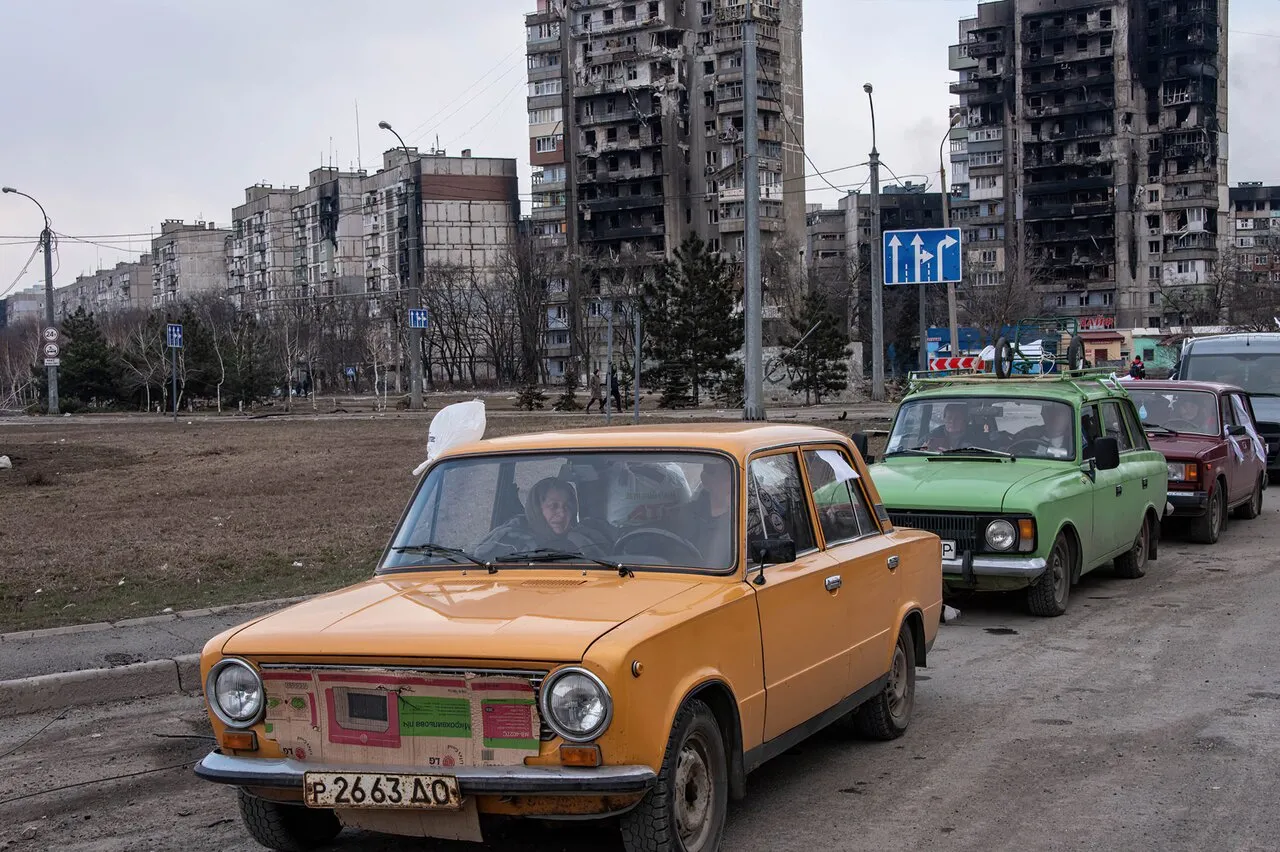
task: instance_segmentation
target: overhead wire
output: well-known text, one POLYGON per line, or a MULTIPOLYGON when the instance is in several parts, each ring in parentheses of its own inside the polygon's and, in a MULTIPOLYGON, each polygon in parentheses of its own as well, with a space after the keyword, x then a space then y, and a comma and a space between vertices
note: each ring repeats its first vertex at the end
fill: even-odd
POLYGON ((30 266, 40 249, 40 245, 38 242, 31 254, 12 283, 2 290, 0 290, 0 296, 14 290, 28 271, 30 266))
POLYGON ((491 67, 479 78, 450 101, 418 125, 409 131, 406 136, 416 139, 425 134, 415 135, 446 110, 468 95, 471 91, 491 74, 514 56, 522 48, 516 47, 491 67))

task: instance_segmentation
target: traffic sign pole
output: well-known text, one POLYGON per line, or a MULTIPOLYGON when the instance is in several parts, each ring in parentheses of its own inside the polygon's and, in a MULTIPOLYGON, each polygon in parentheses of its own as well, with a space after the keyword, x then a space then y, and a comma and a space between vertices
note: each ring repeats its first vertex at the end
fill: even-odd
POLYGON ((178 406, 177 399, 177 386, 176 359, 177 347, 170 347, 171 355, 172 402, 173 414, 173 419, 176 424, 177 418, 177 410, 178 406))

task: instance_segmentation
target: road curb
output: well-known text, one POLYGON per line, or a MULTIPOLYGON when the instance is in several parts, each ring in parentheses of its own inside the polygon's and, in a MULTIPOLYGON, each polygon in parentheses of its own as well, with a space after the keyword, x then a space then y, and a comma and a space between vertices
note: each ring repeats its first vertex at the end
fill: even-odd
POLYGON ((122 628, 140 627, 186 619, 204 617, 247 609, 270 609, 281 608, 307 600, 313 596, 294 597, 232 604, 114 621, 83 624, 14 632, 0 634, 0 644, 7 642, 36 640, 44 638, 96 632, 122 628))
POLYGON ((111 668, 81 670, 0 681, 0 718, 107 702, 127 700, 181 692, 192 692, 200 689, 199 654, 190 654, 168 659, 150 661, 111 668))

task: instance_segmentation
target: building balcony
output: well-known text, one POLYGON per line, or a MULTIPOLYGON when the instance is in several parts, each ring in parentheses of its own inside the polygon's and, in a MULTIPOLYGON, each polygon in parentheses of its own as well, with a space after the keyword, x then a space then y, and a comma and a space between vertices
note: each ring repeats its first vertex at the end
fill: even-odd
POLYGON ((1114 127, 1110 126, 1100 127, 1079 127, 1043 133, 1037 138, 1033 137, 1032 141, 1056 141, 1095 137, 1110 137, 1115 135, 1114 127))
MULTIPOLYGON (((718 194, 718 202, 723 203, 743 202, 745 198, 745 188, 730 188, 721 190, 718 194)), ((769 185, 759 187, 759 199, 781 201, 783 197, 783 187, 779 185, 769 185)))
MULTIPOLYGON (((727 100, 716 102, 717 115, 744 113, 743 99, 738 97, 727 100)), ((762 94, 758 98, 758 111, 780 113, 783 109, 780 101, 762 94)))
POLYGON ((1025 69, 1041 68, 1069 63, 1089 62, 1114 56, 1114 46, 1104 48, 1099 47, 1097 50, 1075 51, 1071 53, 1051 54, 1043 54, 1035 58, 1027 57, 1022 64, 1025 69))
POLYGON ((1218 235, 1207 231, 1200 231, 1165 236, 1163 242, 1166 259, 1171 255, 1176 255, 1178 259, 1185 259, 1187 253, 1196 253, 1211 252, 1216 253, 1217 249, 1218 235))
POLYGON ((1006 52, 1006 42, 1002 39, 991 42, 981 41, 967 43, 968 56, 972 58, 978 58, 1003 54, 1006 52))
POLYGON ((565 205, 549 205, 545 206, 536 206, 531 209, 531 218, 536 221, 561 220, 565 218, 565 205))
POLYGON ((1111 176, 1089 176, 1085 177, 1071 177, 1052 180, 1030 181, 1024 183, 1024 194, 1028 196, 1052 194, 1074 191, 1081 191, 1107 189, 1114 185, 1115 178, 1111 176))
POLYGON ((665 202, 664 196, 655 194, 642 194, 597 198, 579 202, 579 210, 588 212, 593 215, 611 212, 649 208, 663 206, 665 202))
POLYGON ((613 170, 600 169, 595 172, 580 172, 576 175, 578 184, 593 184, 607 182, 633 180, 660 177, 665 173, 661 168, 656 169, 642 166, 638 168, 621 168, 613 170))
POLYGON ((1092 98, 1082 102, 1078 101, 1060 104, 1045 104, 1038 107, 1026 107, 1023 114, 1028 118, 1040 118, 1100 112, 1111 113, 1115 107, 1114 99, 1092 98))
POLYGON ((566 247, 567 239, 565 234, 550 234, 548 235, 535 235, 535 241, 538 246, 543 248, 560 247, 566 247))
POLYGON ((979 81, 971 79, 968 80, 952 82, 949 87, 950 94, 958 95, 976 93, 979 89, 979 81))
POLYGON ((963 44, 950 45, 948 56, 948 68, 954 71, 958 71, 971 68, 978 64, 976 59, 968 55, 968 43, 963 44))
POLYGON ((663 237, 665 233, 665 225, 648 225, 613 228, 603 228, 593 231, 584 231, 580 236, 580 240, 587 242, 616 241, 658 237, 663 237))
MULTIPOLYGON (((719 221, 719 229, 721 233, 737 233, 745 231, 745 218, 736 216, 726 217, 722 216, 719 221)), ((780 232, 785 230, 785 220, 780 216, 768 216, 761 214, 760 219, 760 231, 780 232)))
POLYGON ((967 96, 967 105, 971 107, 980 105, 998 103, 1004 100, 1006 96, 1002 86, 996 85, 995 87, 987 86, 974 93, 967 96))
POLYGON ((563 192, 566 187, 566 182, 562 180, 549 181, 545 180, 539 180, 535 177, 532 184, 532 192, 535 196, 546 193, 563 192))
POLYGON ((1067 20, 1063 24, 1033 27, 1025 23, 1022 29, 1022 39, 1024 43, 1041 41, 1048 42, 1062 39, 1115 31, 1111 23, 1103 23, 1099 20, 1089 20, 1084 23, 1079 23, 1074 20, 1067 20))
POLYGON ((1024 212, 1024 218, 1030 221, 1065 218, 1081 218, 1113 215, 1115 210, 1114 203, 1110 200, 1097 202, 1049 204, 1033 207, 1028 206, 1024 212))
POLYGON ((578 38, 617 33, 621 33, 639 29, 665 26, 666 22, 663 17, 637 14, 634 18, 624 19, 620 16, 615 16, 615 20, 611 23, 593 21, 585 27, 579 24, 572 26, 572 35, 578 38))

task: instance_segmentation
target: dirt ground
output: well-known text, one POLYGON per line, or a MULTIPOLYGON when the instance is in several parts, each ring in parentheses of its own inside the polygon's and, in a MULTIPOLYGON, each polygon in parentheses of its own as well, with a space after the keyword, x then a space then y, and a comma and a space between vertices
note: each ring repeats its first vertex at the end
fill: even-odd
MULTIPOLYGON (((180 415, 178 422, 153 416, 81 416, 58 421, 6 422, 0 429, 0 455, 9 455, 14 467, 0 472, 0 632, 153 615, 161 612, 320 592, 368 577, 412 490, 411 470, 425 457, 428 417, 397 412, 314 415, 309 413, 258 418, 180 415)), ((602 416, 494 411, 490 417, 486 436, 602 424, 602 416)), ((859 427, 854 421, 822 421, 802 415, 802 419, 848 432, 859 427)), ((645 413, 644 424, 666 419, 645 413)))

